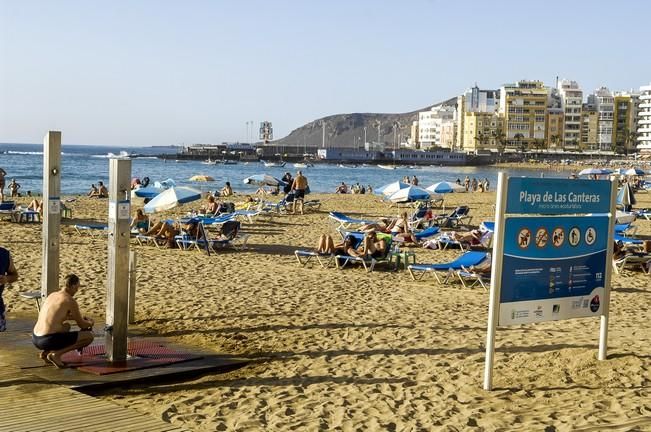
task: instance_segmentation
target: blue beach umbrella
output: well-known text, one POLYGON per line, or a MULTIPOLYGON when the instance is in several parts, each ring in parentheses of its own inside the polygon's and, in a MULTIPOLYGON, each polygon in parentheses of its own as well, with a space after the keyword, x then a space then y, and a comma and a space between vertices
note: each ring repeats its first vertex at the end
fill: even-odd
POLYGON ((376 192, 380 193, 388 197, 400 190, 408 188, 412 185, 398 181, 391 183, 387 184, 377 189, 376 192))
POLYGON ((424 189, 417 186, 409 186, 409 187, 401 189, 397 191, 393 194, 388 197, 390 201, 395 203, 414 202, 412 201, 426 200, 430 198, 431 194, 430 192, 424 189))
POLYGON ((155 213, 171 209, 179 205, 201 199, 201 191, 188 187, 172 187, 166 190, 165 190, 156 196, 148 203, 144 207, 145 213, 155 213))
POLYGON ((624 171, 622 174, 626 176, 643 176, 647 173, 645 171, 641 169, 636 167, 632 167, 624 171))
POLYGON ((267 174, 257 174, 246 178, 242 181, 246 184, 249 184, 263 186, 283 186, 287 183, 267 174))
POLYGON ((444 182, 439 182, 432 185, 425 189, 433 193, 441 194, 457 192, 465 192, 465 187, 452 182, 442 181, 444 182))

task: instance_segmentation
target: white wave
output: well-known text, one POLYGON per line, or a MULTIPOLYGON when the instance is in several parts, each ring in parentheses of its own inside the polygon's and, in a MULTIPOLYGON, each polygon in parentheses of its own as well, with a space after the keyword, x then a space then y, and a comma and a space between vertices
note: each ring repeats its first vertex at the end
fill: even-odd
POLYGON ((109 152, 105 155, 91 155, 91 157, 100 158, 128 158, 132 155, 129 152, 125 151, 120 151, 117 155, 111 152, 109 152))
POLYGON ((24 155, 43 155, 43 152, 30 152, 14 151, 11 150, 7 151, 7 154, 24 155))

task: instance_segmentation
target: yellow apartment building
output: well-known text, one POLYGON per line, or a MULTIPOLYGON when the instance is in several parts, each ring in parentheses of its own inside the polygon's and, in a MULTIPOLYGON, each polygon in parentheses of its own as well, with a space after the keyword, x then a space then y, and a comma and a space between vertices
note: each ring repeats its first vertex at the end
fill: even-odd
POLYGON ((545 134, 547 142, 546 143, 548 149, 559 150, 563 149, 563 124, 565 115, 563 108, 549 108, 547 112, 546 125, 546 130, 545 134))
POLYGON ((502 116, 496 113, 486 112, 466 112, 463 116, 464 118, 463 122, 464 126, 463 133, 463 151, 472 153, 489 150, 501 151, 502 143, 500 142, 499 135, 503 129, 504 125, 502 116))
POLYGON ((599 149, 598 138, 598 124, 599 114, 595 106, 588 104, 584 104, 581 114, 581 138, 580 147, 582 150, 595 151, 599 149))
POLYGON ((507 148, 522 150, 533 149, 541 140, 545 140, 547 110, 548 90, 541 81, 530 81, 522 80, 515 84, 507 84, 501 87, 499 112, 504 116, 504 132, 506 136, 507 148))

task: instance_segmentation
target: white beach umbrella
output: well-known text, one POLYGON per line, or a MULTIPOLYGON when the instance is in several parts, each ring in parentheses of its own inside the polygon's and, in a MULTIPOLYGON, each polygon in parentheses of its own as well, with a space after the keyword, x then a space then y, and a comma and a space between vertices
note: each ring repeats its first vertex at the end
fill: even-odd
POLYGON ((188 187, 172 187, 166 190, 165 190, 156 196, 148 203, 144 207, 145 213, 155 213, 171 209, 179 205, 197 200, 201 198, 201 191, 188 187))
POLYGON ((429 199, 432 194, 425 189, 421 188, 417 186, 409 186, 409 187, 401 189, 397 191, 393 194, 389 196, 389 201, 396 203, 411 202, 429 199))
POLYGON ((578 176, 589 175, 606 175, 611 174, 614 172, 610 169, 606 168, 587 168, 579 172, 578 176))
POLYGON ((454 192, 458 193, 462 192, 466 192, 465 187, 456 183, 452 182, 442 181, 444 182, 439 182, 431 185, 425 189, 429 191, 438 194, 452 193, 454 192))
POLYGON ((382 193, 384 195, 388 197, 400 190, 403 189, 410 187, 412 185, 398 181, 395 182, 391 183, 390 183, 383 186, 377 189, 376 192, 382 193))

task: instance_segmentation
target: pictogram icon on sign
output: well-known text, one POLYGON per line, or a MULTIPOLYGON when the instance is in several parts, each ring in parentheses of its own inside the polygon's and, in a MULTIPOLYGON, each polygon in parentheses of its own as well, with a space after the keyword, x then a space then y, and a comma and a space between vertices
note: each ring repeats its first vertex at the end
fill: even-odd
POLYGON ((559 247, 564 243, 565 237, 565 233, 563 228, 561 227, 557 227, 553 230, 552 235, 552 243, 555 247, 559 247))
POLYGON ((581 235, 580 231, 578 227, 572 227, 569 232, 568 237, 568 241, 570 245, 574 247, 577 246, 580 241, 581 237, 581 235))
POLYGON ((586 244, 591 245, 595 243, 596 239, 596 232, 595 228, 591 227, 588 227, 585 233, 585 240, 586 244))
POLYGON ((535 238, 536 246, 541 248, 545 246, 546 246, 547 242, 548 242, 549 236, 547 229, 543 227, 537 229, 535 238))
POLYGON ((531 231, 527 228, 523 228, 519 231, 518 238, 518 245, 519 247, 524 249, 528 247, 531 241, 531 231))

